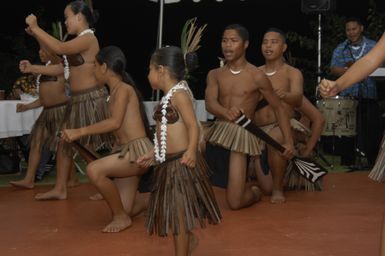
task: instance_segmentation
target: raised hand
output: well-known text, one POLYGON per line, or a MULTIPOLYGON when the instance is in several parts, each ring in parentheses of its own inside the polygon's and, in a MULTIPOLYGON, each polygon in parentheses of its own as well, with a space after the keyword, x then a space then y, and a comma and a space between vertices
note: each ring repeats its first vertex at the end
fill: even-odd
POLYGON ((31 66, 32 66, 30 62, 27 60, 21 60, 19 63, 19 68, 22 73, 31 73, 31 66))
POLYGON ((35 15, 33 14, 31 14, 27 16, 25 20, 26 23, 30 29, 34 28, 38 26, 37 21, 37 19, 35 15))

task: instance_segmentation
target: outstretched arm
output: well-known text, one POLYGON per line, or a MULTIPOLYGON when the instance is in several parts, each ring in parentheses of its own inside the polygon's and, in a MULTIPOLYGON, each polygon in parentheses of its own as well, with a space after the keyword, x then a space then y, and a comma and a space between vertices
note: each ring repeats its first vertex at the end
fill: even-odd
POLYGON ((336 95, 339 92, 360 81, 361 81, 369 75, 385 61, 385 32, 372 50, 356 62, 340 77, 335 81, 323 80, 320 85, 320 92, 323 97, 328 97, 336 95))
POLYGON ((75 54, 79 53, 88 49, 92 39, 90 35, 85 36, 77 37, 71 40, 64 42, 61 41, 52 36, 39 27, 37 23, 37 19, 35 15, 31 14, 26 18, 26 24, 30 27, 26 28, 32 33, 35 38, 45 46, 50 49, 55 53, 59 55, 68 54, 75 54))
POLYGON ((46 65, 33 65, 27 60, 21 60, 19 64, 19 68, 22 73, 26 73, 41 74, 51 76, 56 76, 61 75, 64 73, 64 69, 62 64, 57 64, 45 66, 46 65))

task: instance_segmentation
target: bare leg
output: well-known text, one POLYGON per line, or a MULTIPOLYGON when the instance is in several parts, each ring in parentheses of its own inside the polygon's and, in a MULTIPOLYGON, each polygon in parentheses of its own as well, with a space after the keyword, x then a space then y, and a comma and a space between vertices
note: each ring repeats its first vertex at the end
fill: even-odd
POLYGON ((58 147, 56 155, 56 181, 55 185, 53 189, 45 193, 40 193, 36 194, 35 199, 40 200, 61 200, 67 198, 67 183, 69 172, 72 162, 72 156, 67 155, 63 150, 64 141, 60 141, 58 147))
POLYGON ((252 205, 260 200, 261 196, 256 194, 251 188, 251 186, 246 186, 246 155, 241 153, 235 152, 231 152, 230 156, 229 169, 229 173, 228 184, 226 192, 226 196, 229 206, 233 210, 238 210, 252 205))
POLYGON ((132 217, 136 217, 147 209, 150 193, 141 193, 137 191, 136 194, 135 201, 132 209, 130 213, 131 218, 132 217))
POLYGON ((145 170, 141 169, 135 164, 129 163, 128 154, 123 159, 119 158, 117 153, 109 156, 99 159, 91 163, 87 166, 87 174, 91 181, 97 188, 111 209, 113 217, 112 221, 103 230, 103 232, 119 232, 131 226, 132 224, 132 220, 124 208, 118 187, 116 185, 109 177, 114 177, 118 178, 127 177, 131 177, 131 179, 125 179, 121 185, 125 184, 130 187, 120 189, 126 191, 122 193, 129 193, 125 197, 125 205, 129 208, 131 208, 135 197, 139 178, 134 176, 142 175, 145 170))
MULTIPOLYGON (((284 186, 283 181, 284 183, 284 177, 286 170, 287 164, 287 160, 281 156, 279 152, 270 146, 267 146, 268 154, 268 161, 272 174, 273 186, 272 190, 271 203, 284 203, 286 200, 283 190, 284 186)), ((271 130, 270 135, 281 144, 283 140, 281 132, 278 127, 271 130)))
POLYGON ((177 198, 178 202, 177 204, 178 210, 179 230, 179 234, 173 236, 174 240, 173 239, 174 243, 175 255, 178 256, 187 256, 191 255, 192 251, 197 245, 197 241, 198 241, 193 233, 189 231, 187 231, 184 221, 183 221, 185 217, 183 216, 185 215, 182 209, 182 203, 180 198, 177 198), (190 244, 190 242, 194 243, 195 244, 190 244))
POLYGON ((267 195, 271 195, 272 191, 273 182, 272 180, 272 176, 270 170, 268 174, 265 174, 262 169, 260 157, 255 157, 253 160, 254 165, 252 164, 250 164, 250 166, 254 166, 258 184, 263 193, 267 195))
POLYGON ((74 162, 74 160, 72 160, 71 163, 71 167, 69 177, 68 183, 68 187, 75 187, 79 185, 80 185, 80 183, 76 172, 76 168, 74 162))
POLYGON ((16 187, 30 189, 34 188, 34 183, 36 172, 40 162, 41 156, 42 151, 39 143, 33 139, 31 143, 31 145, 29 153, 28 163, 26 175, 22 180, 16 181, 11 181, 10 184, 16 187))
POLYGON ((134 205, 137 192, 138 185, 140 180, 140 176, 132 176, 130 177, 118 178, 114 179, 114 183, 115 183, 118 189, 123 206, 127 214, 131 215, 132 210, 134 205))

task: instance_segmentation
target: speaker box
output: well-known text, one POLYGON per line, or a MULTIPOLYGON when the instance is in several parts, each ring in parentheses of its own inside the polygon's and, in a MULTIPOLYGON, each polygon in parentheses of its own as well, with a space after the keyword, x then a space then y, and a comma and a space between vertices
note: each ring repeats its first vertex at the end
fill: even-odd
POLYGON ((305 13, 316 12, 330 12, 335 10, 336 0, 301 0, 301 11, 305 13))

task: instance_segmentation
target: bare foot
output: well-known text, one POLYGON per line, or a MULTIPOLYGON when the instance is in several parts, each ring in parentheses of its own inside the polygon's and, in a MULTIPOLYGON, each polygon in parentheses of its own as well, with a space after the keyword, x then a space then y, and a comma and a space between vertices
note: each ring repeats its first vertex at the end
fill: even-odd
POLYGON ((23 180, 17 181, 10 181, 9 183, 13 186, 21 188, 31 189, 34 188, 34 182, 26 181, 24 178, 23 180))
POLYGON ((199 240, 195 234, 191 232, 189 235, 189 243, 188 256, 191 256, 192 255, 192 251, 198 246, 199 242, 199 240))
POLYGON ((279 190, 273 190, 272 193, 271 199, 271 203, 276 204, 280 204, 285 202, 286 200, 284 196, 283 191, 279 190))
POLYGON ((53 189, 45 193, 39 193, 35 195, 35 199, 38 200, 63 200, 67 199, 67 193, 65 192, 60 192, 56 190, 53 189))
POLYGON ((100 193, 96 193, 90 196, 89 197, 90 200, 95 200, 93 201, 102 200, 104 199, 102 195, 100 193))
POLYGON ((132 225, 132 221, 130 217, 126 215, 122 215, 120 216, 114 216, 113 221, 108 224, 103 230, 102 232, 110 233, 114 233, 119 232, 125 229, 126 229, 132 225))
POLYGON ((262 192, 258 186, 253 185, 253 186, 250 187, 250 188, 253 193, 255 197, 255 202, 259 202, 262 198, 262 192))

